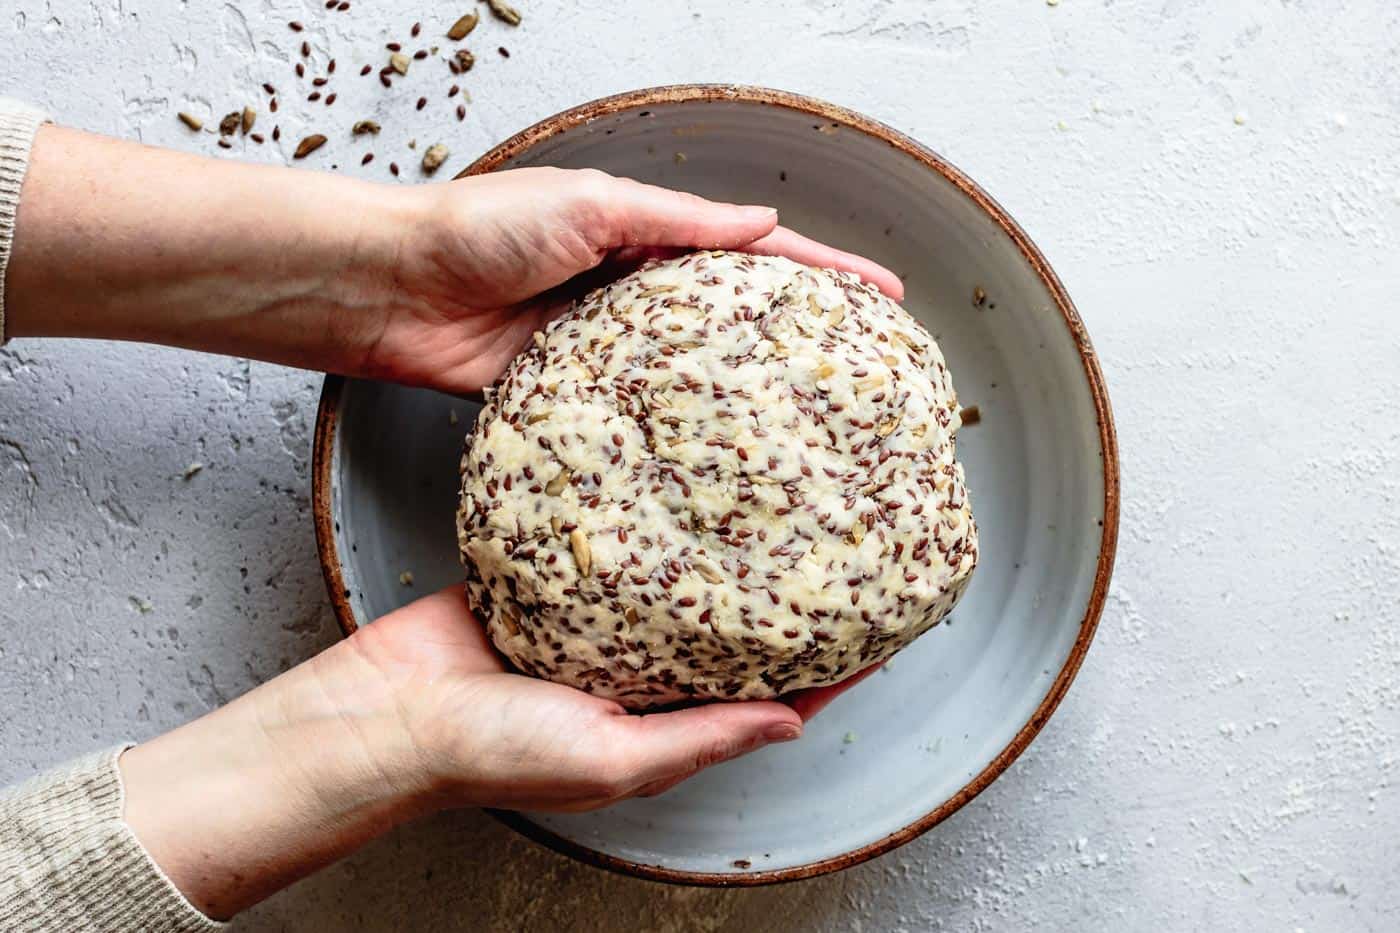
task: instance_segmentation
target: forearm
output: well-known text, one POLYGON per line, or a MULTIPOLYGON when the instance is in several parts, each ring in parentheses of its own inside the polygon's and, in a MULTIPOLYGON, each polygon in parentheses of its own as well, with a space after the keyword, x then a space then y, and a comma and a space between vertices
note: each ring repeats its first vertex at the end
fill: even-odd
POLYGON ((344 643, 188 725, 127 751, 120 762, 126 793, 126 820, 154 860, 192 903, 213 918, 227 918, 351 851, 397 823, 430 809, 428 788, 411 782, 417 753, 403 741, 387 691, 380 690, 373 670, 354 655, 353 647, 344 643))
POLYGON ((37 135, 23 189, 5 290, 9 336, 72 336, 145 341, 325 368, 346 368, 358 362, 335 354, 353 355, 370 342, 383 319, 375 313, 392 273, 399 229, 406 227, 415 202, 413 194, 330 174, 208 159, 47 125, 37 135))

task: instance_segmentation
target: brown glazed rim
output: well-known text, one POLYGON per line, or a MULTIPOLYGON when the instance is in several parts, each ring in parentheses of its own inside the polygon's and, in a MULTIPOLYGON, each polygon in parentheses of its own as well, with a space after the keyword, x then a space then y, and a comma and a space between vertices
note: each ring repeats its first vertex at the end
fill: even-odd
MULTIPOLYGON (((1092 640, 1105 603, 1115 555, 1119 520, 1119 457, 1110 403, 1098 360, 1074 305, 1044 256, 1015 221, 978 185, 935 153, 901 133, 861 114, 815 99, 773 89, 730 85, 675 85, 636 90, 589 102, 544 120, 499 144, 456 177, 489 173, 544 140, 591 121, 641 107, 700 101, 729 101, 772 106, 803 113, 879 139, 945 178, 990 216, 1011 239, 1047 287, 1077 347, 1093 399, 1103 455, 1103 526, 1093 589, 1072 650, 1045 698, 1012 740, 979 774, 939 807, 890 835, 844 854, 798 866, 776 870, 733 873, 691 872, 635 862, 597 851, 563 837, 512 811, 489 811, 516 831, 561 853, 610 871, 668 883, 722 887, 755 886, 810 878, 854 866, 907 843, 953 814, 991 784, 1026 748, 1045 725, 1073 682, 1092 640)), ((332 605, 346 636, 357 629, 331 529, 331 468, 338 410, 345 379, 328 375, 323 388, 314 440, 313 507, 319 554, 332 605)))

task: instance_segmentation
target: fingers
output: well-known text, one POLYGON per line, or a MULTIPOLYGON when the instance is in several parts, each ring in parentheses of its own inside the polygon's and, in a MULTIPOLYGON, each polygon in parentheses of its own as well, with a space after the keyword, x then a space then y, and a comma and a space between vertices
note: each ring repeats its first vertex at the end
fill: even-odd
POLYGON ((783 256, 803 264, 824 268, 832 268, 856 274, 862 281, 877 288, 890 298, 900 302, 904 296, 903 283, 893 272, 866 258, 836 249, 803 236, 787 228, 778 227, 768 235, 743 247, 744 251, 760 255, 783 256))
POLYGON ((773 743, 795 740, 802 734, 802 719, 789 706, 775 702, 742 702, 738 703, 715 703, 672 712, 617 718, 616 753, 620 762, 619 796, 631 796, 641 791, 656 793, 703 769, 773 743))
POLYGON ((799 691, 785 698, 785 702, 798 714, 804 723, 810 720, 838 697, 877 671, 882 665, 878 664, 866 668, 842 682, 829 686, 815 688, 799 691))
POLYGON ((695 195, 645 184, 629 179, 600 174, 590 174, 592 190, 590 196, 604 220, 605 248, 646 247, 738 248, 768 235, 777 226, 777 212, 773 208, 753 205, 736 205, 710 201, 695 195))

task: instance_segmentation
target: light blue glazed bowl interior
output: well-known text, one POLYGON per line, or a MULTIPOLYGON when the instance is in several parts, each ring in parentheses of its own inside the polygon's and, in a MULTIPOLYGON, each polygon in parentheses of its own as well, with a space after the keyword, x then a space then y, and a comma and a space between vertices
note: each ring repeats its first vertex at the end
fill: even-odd
MULTIPOLYGON (((1105 496, 1104 464, 1094 402, 1078 348, 1046 286, 1006 232, 954 184, 882 139, 819 121, 806 113, 734 99, 649 105, 591 121, 539 142, 504 166, 594 167, 732 202, 774 204, 786 226, 881 262, 906 277, 906 306, 939 340, 963 405, 978 405, 983 420, 957 437, 981 537, 981 560, 968 593, 951 617, 818 717, 801 740, 716 767, 664 795, 585 815, 528 815, 531 820, 568 840, 620 859, 682 871, 732 873, 790 868, 852 852, 906 827, 943 805, 999 755, 1034 715, 1069 657, 1088 609, 1100 547, 1105 496), (975 288, 986 290, 984 306, 973 307, 975 288)), ((354 615, 361 624, 460 578, 454 531, 458 460, 476 405, 432 392, 350 381, 341 395, 331 466, 334 539, 354 615)))

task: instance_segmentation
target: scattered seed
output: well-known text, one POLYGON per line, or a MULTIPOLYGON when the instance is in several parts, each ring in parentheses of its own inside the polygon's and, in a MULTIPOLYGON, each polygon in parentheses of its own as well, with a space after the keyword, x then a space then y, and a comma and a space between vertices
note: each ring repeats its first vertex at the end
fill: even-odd
POLYGON ((401 51, 402 47, 400 43, 395 42, 391 42, 386 44, 386 49, 392 52, 397 52, 401 51))
POLYGON ((189 464, 182 474, 183 479, 189 480, 204 470, 204 463, 196 461, 189 464))
POLYGON ((392 86, 390 81, 388 77, 384 74, 380 74, 379 79, 382 85, 387 88, 392 86))
POLYGON ((436 172, 447 159, 449 155, 449 149, 444 145, 439 143, 428 147, 423 156, 422 163, 422 168, 424 172, 430 175, 436 172))
POLYGON ((972 304, 976 307, 981 307, 986 303, 987 297, 987 293, 981 285, 974 286, 972 297, 972 304))
POLYGON ((242 121, 242 115, 240 111, 235 111, 224 116, 220 122, 219 127, 220 135, 225 136, 231 135, 237 131, 242 121))
POLYGON ((389 166, 390 171, 393 176, 398 177, 400 172, 397 163, 391 162, 389 166))
POLYGON ((420 97, 416 104, 416 109, 420 111, 426 106, 427 101, 427 97, 420 97))
POLYGON ((374 156, 373 152, 366 152, 361 161, 361 165, 367 165, 373 160, 374 156))
POLYGON ((514 8, 502 0, 487 0, 488 6, 494 16, 512 26, 517 26, 521 23, 522 17, 514 8))
POLYGON ((231 142, 227 138, 221 137, 218 140, 218 145, 222 148, 228 149, 231 148, 231 142))
POLYGON ((177 115, 179 120, 183 123, 190 129, 194 131, 200 131, 203 127, 203 121, 191 114, 186 112, 179 112, 177 115))
POLYGON ((302 57, 310 57, 311 50, 308 42, 303 41, 300 49, 302 57))
POLYGON ((447 97, 450 98, 455 97, 459 93, 460 89, 459 85, 455 84, 450 87, 447 97))
POLYGON ((466 114, 466 110, 465 106, 459 104, 456 109, 456 115, 459 122, 464 120, 466 114))
POLYGON ((298 145, 294 153, 294 159, 302 159, 318 149, 327 141, 327 137, 320 134, 314 134, 303 138, 298 145))
POLYGON ((572 472, 567 468, 563 468, 557 476, 548 483, 545 488, 545 493, 550 496, 558 496, 569 483, 572 477, 572 472))
POLYGON ((414 60, 421 60, 426 59, 428 53, 426 50, 420 49, 415 52, 413 56, 414 60))
POLYGON ((337 93, 330 93, 326 98, 325 103, 328 107, 333 104, 337 98, 337 93))
POLYGON ((457 41, 461 40, 471 33, 477 25, 479 20, 478 14, 473 11, 462 16, 453 24, 446 34, 448 38, 457 41))
POLYGON ((272 98, 269 102, 269 106, 270 112, 275 113, 278 111, 279 104, 277 98, 272 98))
POLYGON ((295 32, 301 32, 304 27, 300 22, 292 21, 287 24, 291 30, 295 32))
POLYGON ((313 79, 313 86, 321 87, 328 83, 328 78, 324 76, 321 76, 313 79))
POLYGON ((365 76, 369 74, 372 70, 372 66, 368 64, 364 65, 360 71, 360 76, 365 76))
POLYGON ((570 547, 579 569, 580 576, 586 577, 590 575, 592 556, 588 539, 581 529, 575 528, 569 534, 570 547))
POLYGON ((265 141, 263 135, 259 133, 252 133, 249 138, 253 140, 256 143, 262 145, 265 141))
POLYGON ((411 60, 406 56, 399 52, 395 52, 390 55, 389 62, 391 69, 401 75, 406 75, 411 60))
POLYGON ((405 570, 399 576, 399 581, 402 586, 412 586, 414 582, 414 576, 412 572, 405 570))
POLYGON ((299 61, 295 66, 295 71, 298 77, 304 77, 305 71, 304 65, 299 61))
POLYGON ((475 63, 475 57, 472 52, 466 49, 458 49, 455 54, 456 63, 462 72, 466 72, 471 70, 475 63))
POLYGON ((348 11, 351 7, 351 3, 347 0, 342 0, 337 6, 337 10, 341 12, 348 11))
POLYGON ((244 107, 241 116, 241 120, 240 124, 242 133, 246 135, 250 132, 255 122, 257 114, 253 108, 249 107, 244 107))
POLYGON ((498 48, 497 50, 501 57, 510 58, 510 53, 504 46, 498 48))
POLYGON ((321 98, 321 92, 315 91, 308 95, 307 100, 311 102, 315 102, 321 98))
POLYGON ((415 22, 411 28, 410 32, 411 36, 415 38, 418 37, 421 31, 421 22, 415 22))
POLYGON ((982 420, 979 406, 973 405, 965 407, 960 410, 960 416, 961 422, 964 427, 970 426, 978 424, 982 420))
POLYGON ((410 139, 407 144, 407 147, 411 150, 416 150, 416 139, 410 139))
POLYGON ((273 85, 269 83, 264 83, 262 86, 265 92, 270 95, 275 95, 276 91, 273 85))
POLYGON ((352 126, 352 135, 357 136, 367 134, 378 134, 382 128, 376 121, 367 119, 358 121, 352 126))
POLYGON ((274 141, 280 140, 280 126, 275 125, 272 132, 271 137, 274 141))

